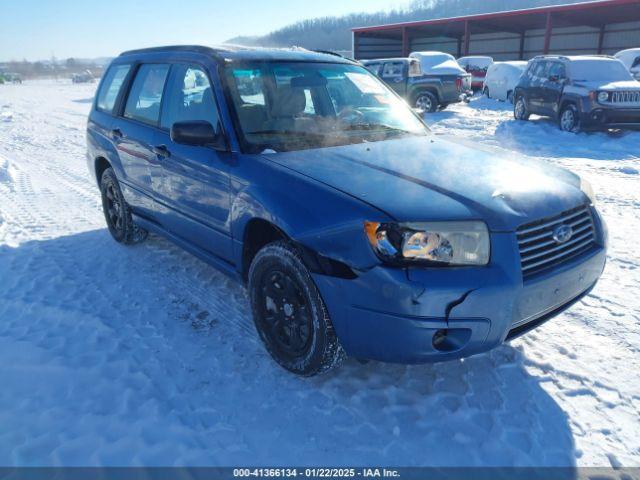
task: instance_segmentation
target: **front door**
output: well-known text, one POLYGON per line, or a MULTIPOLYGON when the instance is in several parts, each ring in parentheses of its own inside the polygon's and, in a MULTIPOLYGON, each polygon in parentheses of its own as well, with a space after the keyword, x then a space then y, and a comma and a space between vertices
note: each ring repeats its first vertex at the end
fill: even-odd
POLYGON ((542 89, 542 96, 543 108, 546 113, 550 115, 558 115, 559 106, 566 78, 566 70, 564 65, 560 62, 555 61, 553 62, 549 62, 549 66, 547 70, 546 80, 542 89))
POLYGON ((205 68, 195 65, 177 64, 172 67, 165 95, 161 121, 161 129, 156 137, 156 151, 162 166, 162 200, 166 207, 163 216, 163 223, 171 233, 220 258, 228 261, 232 261, 229 217, 230 205, 230 180, 228 171, 231 159, 231 153, 217 151, 212 148, 177 144, 170 139, 170 128, 174 123, 182 121, 205 120, 219 130, 221 124, 217 104, 211 82, 205 68))

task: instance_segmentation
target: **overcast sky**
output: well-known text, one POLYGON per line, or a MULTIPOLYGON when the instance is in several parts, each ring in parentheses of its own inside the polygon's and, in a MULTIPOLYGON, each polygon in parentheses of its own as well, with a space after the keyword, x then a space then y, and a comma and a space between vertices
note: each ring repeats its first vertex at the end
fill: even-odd
POLYGON ((115 55, 127 49, 161 45, 194 43, 212 45, 239 35, 255 35, 264 34, 280 27, 303 19, 365 11, 372 12, 405 5, 405 0, 158 0, 0 0, 0 61, 25 59, 32 60, 50 59, 53 54, 58 58, 76 57, 85 58, 115 55))

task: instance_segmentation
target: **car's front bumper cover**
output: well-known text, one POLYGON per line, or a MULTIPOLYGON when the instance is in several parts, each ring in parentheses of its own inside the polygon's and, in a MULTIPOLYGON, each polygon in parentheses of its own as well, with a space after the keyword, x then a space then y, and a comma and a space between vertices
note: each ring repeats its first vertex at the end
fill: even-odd
POLYGON ((490 265, 480 268, 426 268, 396 269, 378 266, 350 280, 314 274, 314 279, 324 299, 341 342, 347 354, 356 357, 403 363, 434 362, 463 357, 490 350, 505 341, 525 332, 569 307, 592 289, 602 272, 605 262, 605 248, 601 246, 523 283, 514 233, 492 234, 492 249, 494 256, 490 265), (445 331, 448 340, 434 347, 434 337, 441 336, 445 331))
POLYGON ((622 108, 598 107, 582 114, 581 119, 581 125, 585 128, 640 128, 640 108, 622 108))

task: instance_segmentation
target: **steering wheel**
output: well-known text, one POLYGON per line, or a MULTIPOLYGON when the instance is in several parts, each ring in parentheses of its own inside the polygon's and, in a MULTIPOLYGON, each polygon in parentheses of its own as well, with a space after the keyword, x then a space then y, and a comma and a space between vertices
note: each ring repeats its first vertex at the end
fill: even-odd
POLYGON ((364 119, 365 115, 360 111, 352 107, 347 107, 339 112, 338 117, 339 120, 349 123, 359 123, 364 119))

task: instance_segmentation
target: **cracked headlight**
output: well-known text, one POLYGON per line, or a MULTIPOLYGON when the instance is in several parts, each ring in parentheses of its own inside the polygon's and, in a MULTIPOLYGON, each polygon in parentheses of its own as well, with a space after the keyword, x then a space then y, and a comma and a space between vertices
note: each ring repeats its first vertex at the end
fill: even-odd
POLYGON ((475 221, 462 221, 460 222, 436 222, 390 223, 365 222, 365 231, 372 247, 378 256, 388 263, 405 265, 417 263, 439 265, 443 266, 484 265, 488 264, 490 256, 490 243, 488 230, 485 222, 475 221))
POLYGON ((593 205, 595 205, 596 201, 596 196, 592 186, 588 181, 581 177, 580 180, 580 187, 581 191, 585 194, 593 205))

